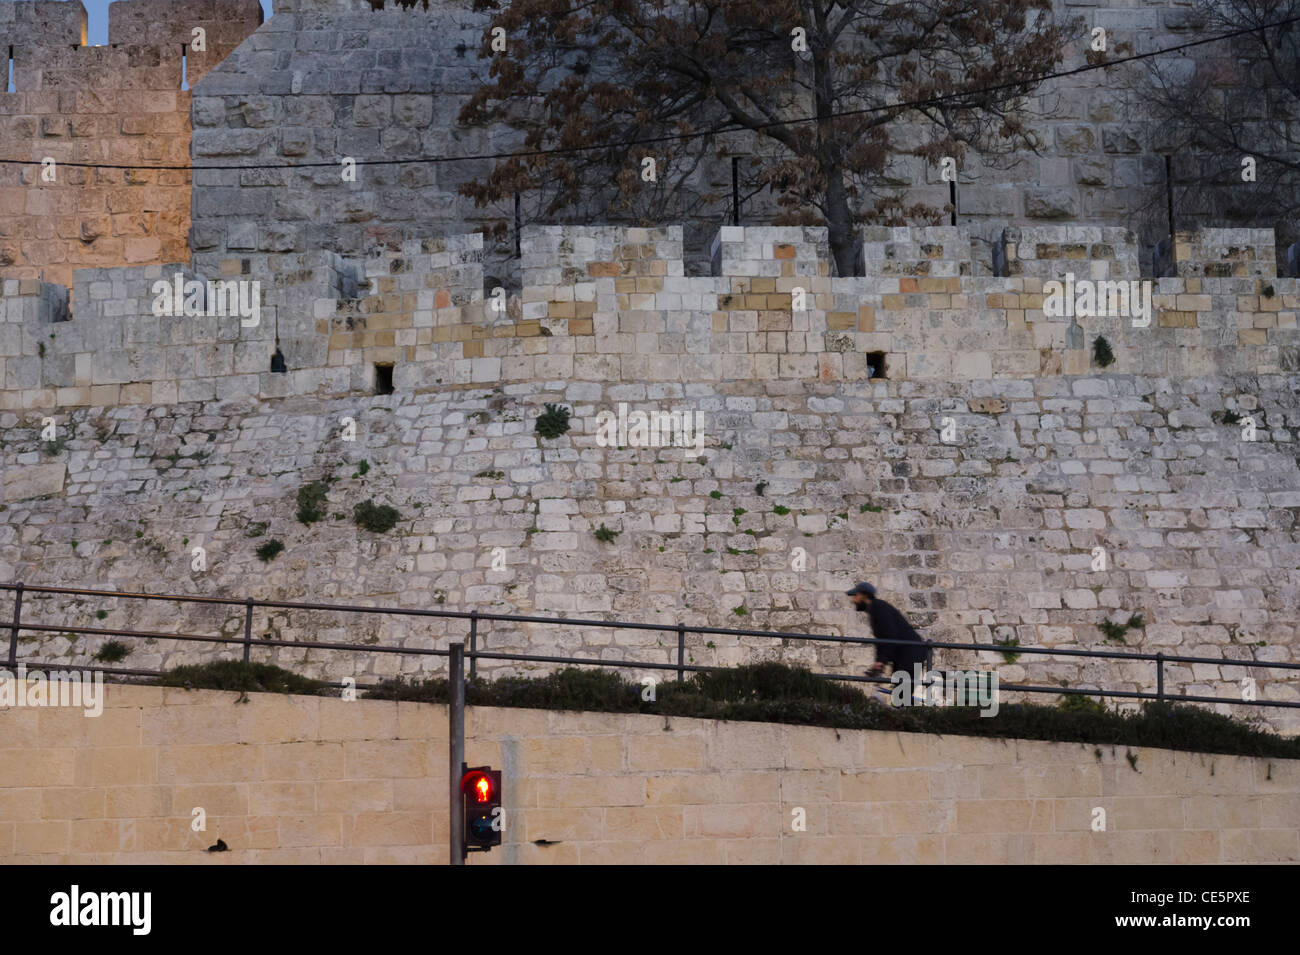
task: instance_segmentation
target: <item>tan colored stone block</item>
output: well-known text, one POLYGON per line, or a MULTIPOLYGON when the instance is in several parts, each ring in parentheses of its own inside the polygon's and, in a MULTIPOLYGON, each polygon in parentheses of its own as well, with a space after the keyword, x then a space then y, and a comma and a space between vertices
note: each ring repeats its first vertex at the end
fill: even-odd
POLYGON ((587 741, 581 737, 566 737, 556 738, 532 737, 521 742, 520 749, 523 771, 533 775, 553 775, 588 772, 587 741))
MULTIPOLYGON (((660 804, 669 805, 708 804, 721 802, 723 798, 723 786, 720 777, 714 773, 691 773, 650 777, 647 781, 647 802, 653 805, 660 804)), ((742 794, 726 789, 727 802, 732 803, 751 801, 741 798, 742 794)))
POLYGON ((48 787, 41 790, 41 817, 45 819, 64 819, 71 820, 103 818, 105 814, 106 792, 102 787, 48 787))
POLYGON ((337 742, 299 742, 293 743, 269 744, 259 749, 264 758, 264 774, 255 778, 276 781, 343 778, 344 774, 345 756, 345 744, 337 742))
POLYGON ((110 786, 105 789, 106 802, 104 815, 108 818, 125 818, 163 816, 173 814, 173 790, 171 786, 110 786))
POLYGON ((697 813, 699 836, 725 838, 740 838, 769 837, 778 835, 787 822, 777 805, 709 806, 693 807, 693 813, 697 813))
MULTIPOLYGON (((321 703, 333 702, 311 697, 267 693, 256 695, 252 706, 241 706, 237 722, 237 741, 247 743, 275 743, 318 739, 320 731, 319 708, 321 703)), ((367 706, 384 707, 382 701, 372 701, 367 706)))
POLYGON ((14 825, 13 850, 16 855, 44 855, 68 852, 72 824, 65 820, 52 820, 50 821, 32 821, 14 825))
POLYGON ((423 777, 429 775, 435 765, 431 743, 421 740, 370 740, 362 742, 346 742, 345 747, 345 769, 347 778, 380 779, 399 777, 423 777))
POLYGON ((249 812, 256 815, 302 814, 317 811, 316 796, 317 787, 328 783, 318 783, 308 780, 302 781, 258 782, 250 783, 248 787, 249 801, 249 812))
POLYGON ((291 815, 279 817, 277 827, 278 841, 277 846, 288 848, 296 847, 337 846, 342 845, 343 817, 337 814, 316 814, 291 815))
POLYGON ((340 699, 319 699, 318 704, 319 728, 317 738, 323 741, 343 741, 373 739, 380 740, 390 740, 395 737, 397 729, 397 703, 390 701, 368 700, 347 701, 340 699))
POLYGON ((66 786, 76 785, 75 771, 77 751, 69 748, 37 750, 30 749, 0 749, 0 788, 19 787, 66 786))
POLYGON ((647 806, 631 808, 611 807, 604 809, 603 839, 633 844, 666 839, 678 840, 684 837, 683 813, 681 807, 661 807, 647 806))
POLYGON ((1035 805, 1029 800, 999 799, 985 799, 976 801, 963 800, 956 803, 956 830, 962 833, 1016 833, 1029 831, 1035 805))
POLYGON ((238 783, 228 784, 178 785, 173 788, 173 804, 177 813, 192 816, 194 808, 202 808, 207 815, 230 816, 244 816, 250 812, 248 784, 238 783))
POLYGON ((143 723, 141 734, 143 744, 148 745, 170 744, 182 741, 187 745, 210 744, 236 744, 240 742, 240 719, 232 713, 220 713, 216 707, 199 705, 171 705, 152 709, 143 723))
POLYGON ((782 864, 815 865, 856 865, 862 863, 861 846, 857 840, 845 839, 802 833, 785 836, 781 842, 782 864))
POLYGON ((600 776, 602 777, 541 779, 536 781, 537 806, 541 808, 575 808, 595 806, 639 806, 645 804, 647 780, 641 776, 600 776))
POLYGON ((783 743, 784 727, 774 724, 754 724, 717 722, 708 744, 708 764, 718 770, 739 769, 745 770, 762 769, 780 769, 783 764, 783 743))
MULTIPOLYGON (((519 864, 524 865, 577 865, 581 862, 579 846, 575 844, 562 843, 558 845, 547 845, 537 846, 530 844, 526 844, 519 847, 519 864)), ((478 860, 470 859, 471 864, 477 864, 478 860)))
POLYGON ((32 821, 40 818, 43 789, 37 788, 0 788, 0 822, 19 822, 32 821))
POLYGON ((118 784, 159 782, 168 783, 249 782, 262 779, 263 748, 248 744, 228 744, 224 745, 173 745, 156 747, 156 777, 146 779, 135 773, 130 778, 118 780, 118 784))
POLYGON ((875 770, 844 775, 841 786, 841 797, 846 803, 863 802, 875 803, 914 800, 918 801, 930 798, 929 787, 930 774, 923 771, 899 770, 875 770))
MULTIPOLYGON (((446 864, 449 848, 445 845, 422 845, 420 846, 385 846, 365 847, 361 849, 363 865, 384 865, 425 866, 446 864)), ((472 855, 467 864, 481 864, 472 855)), ((322 852, 331 852, 336 850, 322 850, 322 852)))
POLYGON ((939 864, 945 861, 944 837, 939 835, 924 835, 905 834, 876 838, 859 839, 862 864, 939 864))
POLYGON ((1276 863, 1300 861, 1300 829, 1284 829, 1232 830, 1223 830, 1220 834, 1222 850, 1220 863, 1276 863))
POLYGON ((622 739, 617 737, 591 737, 587 739, 588 755, 588 764, 590 771, 602 773, 609 772, 619 772, 625 769, 623 754, 624 750, 622 739))
POLYGON ((720 842, 724 853, 724 863, 728 865, 768 865, 781 864, 783 840, 776 838, 752 838, 743 840, 728 839, 720 842))
POLYGON ((628 767, 633 770, 646 770, 655 771, 705 768, 705 741, 703 737, 662 734, 657 736, 630 737, 626 742, 626 756, 628 767))
POLYGON ((380 812, 363 812, 343 817, 343 832, 344 846, 406 846, 431 844, 433 839, 432 814, 424 812, 405 812, 384 811, 380 812))

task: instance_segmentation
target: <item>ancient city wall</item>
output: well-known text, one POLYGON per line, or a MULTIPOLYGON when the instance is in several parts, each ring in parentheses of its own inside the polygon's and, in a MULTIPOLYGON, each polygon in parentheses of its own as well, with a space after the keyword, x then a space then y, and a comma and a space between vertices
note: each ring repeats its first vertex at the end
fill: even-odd
MULTIPOLYGON (((302 598, 866 635, 841 596, 848 582, 870 578, 933 639, 1063 647, 1111 647, 1100 625, 1143 615, 1126 647, 1234 659, 1296 661, 1300 590, 1300 475, 1295 450, 1298 280, 1275 277, 1264 233, 1185 235, 1185 275, 1157 282, 1149 326, 1121 317, 1048 318, 1042 285, 1063 274, 1121 278, 1133 274, 1134 250, 1119 231, 1043 229, 1009 234, 1007 279, 969 275, 969 237, 945 230, 867 233, 870 276, 829 279, 821 230, 723 229, 713 277, 683 276, 680 230, 537 229, 524 236, 524 292, 498 313, 483 293, 477 236, 436 239, 354 263, 329 254, 230 259, 224 275, 267 285, 261 321, 152 316, 150 287, 162 268, 85 272, 68 321, 49 288, 5 280, 0 580, 288 599, 302 598), (666 447, 601 436, 599 414, 630 410, 698 413, 699 445, 666 447), (300 487, 330 479, 325 520, 306 526, 295 518, 300 487), (399 510, 396 527, 377 534, 353 524, 353 507, 369 499, 399 510), (533 423, 547 401, 572 409, 571 431, 555 440, 538 437, 533 423), (1098 368, 1089 345, 1099 332, 1111 341, 1116 364, 1098 368), (268 371, 276 320, 288 371, 268 371), (393 394, 376 394, 376 366, 392 364, 393 394), (272 539, 285 550, 267 563, 255 551, 272 539), (794 309, 795 288, 807 288, 805 311, 794 309)), ((242 636, 241 608, 186 611, 28 596, 23 617, 63 626, 120 626, 242 636)), ((281 639, 432 645, 464 629, 444 621, 348 620, 315 612, 259 614, 254 633, 281 639)), ((650 634, 495 624, 480 630, 483 649, 584 652, 669 663, 675 651, 650 634)), ((998 668, 1004 681, 1154 690, 1153 666, 1004 657, 992 650, 946 662, 998 668)), ((870 650, 691 636, 692 661, 727 664, 777 658, 848 673, 870 661, 870 650)), ((334 679, 418 672, 420 660, 265 646, 258 658, 334 679)), ((1203 664, 1167 668, 1168 691, 1239 697, 1244 668, 1203 664)), ((101 638, 25 633, 22 657, 88 663, 101 638)), ((128 665, 152 669, 220 654, 188 643, 137 643, 128 665)), ((1293 671, 1258 670, 1262 698, 1297 700, 1293 671)), ((1294 732, 1286 712, 1233 708, 1294 732)))
MULTIPOLYGON (((1078 744, 933 736, 662 717, 471 707, 467 710, 467 759, 503 768, 505 828, 501 847, 469 864, 678 863, 1268 863, 1300 861, 1300 775, 1296 761, 1078 744), (1093 831, 1098 808, 1105 812, 1105 831, 1093 831), (792 827, 799 808, 807 821, 803 832, 792 827)), ((235 693, 109 686, 103 716, 89 720, 77 709, 0 709, 0 860, 6 863, 445 864, 448 858, 445 706, 252 694, 238 706, 235 693), (194 808, 204 809, 206 831, 193 832, 194 808), (208 853, 219 837, 230 851, 208 853)))
MULTIPOLYGON (((364 160, 485 154, 513 148, 518 136, 501 127, 457 127, 458 109, 487 76, 488 63, 476 56, 486 18, 462 2, 376 4, 370 0, 282 0, 264 25, 257 0, 120 0, 111 6, 108 47, 84 47, 85 13, 78 0, 0 0, 0 58, 14 50, 15 92, 0 91, 0 126, 6 158, 150 165, 275 165, 326 162, 329 166, 305 169, 212 169, 189 174, 188 170, 59 168, 56 182, 42 181, 40 166, 0 165, 0 269, 70 287, 74 269, 183 262, 213 273, 227 256, 328 251, 351 256, 512 220, 512 207, 477 209, 457 194, 457 186, 486 172, 482 162, 359 167, 357 182, 344 183, 335 164, 344 156, 364 160), (194 27, 206 29, 208 50, 186 54, 189 89, 181 89, 182 48, 194 27)), ((1121 67, 1051 82, 1038 103, 1045 116, 1035 124, 1043 149, 984 166, 972 156, 961 170, 958 215, 977 241, 976 270, 988 259, 1006 224, 1069 222, 1142 229, 1142 266, 1148 273, 1152 222, 1163 235, 1163 205, 1154 209, 1152 189, 1163 181, 1161 132, 1148 121, 1134 70, 1121 67)), ((1201 35, 1186 4, 1159 2, 1136 6, 1061 3, 1057 16, 1081 18, 1081 37, 1099 25, 1112 42, 1146 51, 1201 35)), ((942 207, 949 195, 936 170, 905 160, 890 176, 909 185, 909 201, 942 207)), ((729 209, 718 207, 689 223, 683 240, 694 258, 700 257, 729 209)), ((1201 47, 1169 68, 1234 76, 1218 47, 1201 47)), ((492 246, 488 278, 517 281, 506 246, 492 246)), ((756 195, 744 209, 747 221, 766 222, 776 212, 756 195)), ((723 194, 729 187, 729 169, 718 167, 704 175, 723 194)), ((1178 194, 1179 215, 1195 214, 1192 195, 1178 194)), ((1083 64, 1083 40, 1062 68, 1083 64)))
POLYGON ((0 269, 8 276, 38 278, 68 286, 76 268, 182 261, 189 259, 190 175, 188 171, 78 168, 62 164, 75 162, 132 165, 187 165, 190 158, 190 90, 181 83, 194 84, 262 22, 258 0, 119 0, 109 7, 109 46, 86 47, 86 14, 80 0, 5 0, 0 3, 0 54, 7 78, 11 50, 14 91, 0 84, 0 158, 26 161, 37 165, 0 165, 0 269), (186 50, 193 28, 206 30, 206 51, 186 50), (46 157, 57 162, 52 181, 41 177, 46 157))
POLYGON ((1141 283, 1133 234, 1117 228, 1031 227, 1006 230, 1007 277, 972 275, 975 245, 964 228, 865 229, 866 277, 831 278, 823 229, 723 228, 714 240, 713 276, 686 276, 681 228, 529 227, 523 243, 524 288, 513 301, 485 293, 480 234, 414 241, 355 260, 324 252, 225 258, 213 272, 198 275, 182 265, 78 271, 69 313, 66 288, 8 278, 0 302, 1 408, 22 409, 203 400, 241 396, 346 395, 373 388, 375 365, 391 365, 398 390, 415 392, 447 385, 580 379, 698 383, 724 380, 866 382, 869 376, 907 382, 1050 378, 1094 370, 1093 342, 1100 334, 1114 347, 1108 374, 1184 377, 1218 374, 1287 374, 1300 368, 1297 279, 1277 277, 1272 231, 1213 230, 1179 236, 1180 276, 1141 283), (1045 283, 1066 279, 1121 283, 1127 297, 1150 305, 1146 316, 1072 316, 1045 309, 1045 283), (173 288, 178 276, 204 283, 203 310, 230 305, 207 282, 258 282, 257 315, 155 315, 156 282, 173 288), (269 370, 277 337, 286 358, 286 374, 269 370))
MULTIPOLYGON (((463 0, 427 4, 353 0, 287 0, 276 5, 276 15, 209 74, 194 92, 194 162, 205 164, 331 164, 303 170, 203 171, 195 181, 192 243, 197 268, 212 271, 226 253, 329 250, 346 255, 417 239, 514 222, 512 203, 479 209, 456 193, 461 182, 482 177, 490 167, 479 161, 358 166, 356 182, 344 182, 337 165, 343 157, 374 160, 494 154, 519 147, 518 135, 501 126, 459 127, 456 120, 463 103, 488 77, 489 61, 477 58, 488 17, 463 0)), ((983 162, 971 155, 961 168, 958 204, 960 223, 971 230, 987 259, 1005 224, 1079 223, 1133 228, 1142 232, 1145 268, 1150 274, 1149 243, 1165 235, 1163 152, 1170 148, 1143 95, 1144 66, 1136 65, 1090 72, 1046 83, 1033 105, 1041 117, 1031 123, 1042 149, 983 162)), ((1139 54, 1206 36, 1189 6, 1182 2, 1104 3, 1064 1, 1055 10, 1061 22, 1079 18, 1079 37, 1059 69, 1082 67, 1093 27, 1106 30, 1112 52, 1123 43, 1139 54)), ((950 197, 937 168, 901 156, 890 180, 908 185, 907 201, 941 209, 950 197)), ((1222 78, 1236 76, 1230 50, 1210 44, 1164 60, 1164 68, 1186 77, 1199 69, 1222 78)), ((729 199, 687 224, 685 243, 694 256, 704 253, 720 222, 729 221, 729 199)), ((748 223, 769 222, 777 210, 761 194, 750 199, 743 213, 748 223)), ((729 197, 730 166, 725 162, 702 173, 707 188, 729 197)), ((511 271, 508 243, 490 248, 489 275, 511 271)), ((1181 188, 1176 203, 1180 216, 1203 212, 1181 188)), ((899 140, 910 143, 918 131, 903 129, 899 140)))

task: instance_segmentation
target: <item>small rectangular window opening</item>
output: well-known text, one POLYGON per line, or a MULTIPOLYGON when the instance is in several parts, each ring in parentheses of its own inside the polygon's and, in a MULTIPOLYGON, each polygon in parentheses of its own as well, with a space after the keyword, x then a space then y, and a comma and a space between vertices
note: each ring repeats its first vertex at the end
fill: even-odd
POLYGON ((16 92, 14 80, 14 46, 8 46, 7 69, 7 79, 6 92, 11 93, 16 92))
POLYGON ((879 379, 883 379, 887 377, 887 370, 886 353, 882 351, 876 351, 866 353, 869 378, 873 380, 879 379))
POLYGON ((393 376, 394 368, 393 364, 377 364, 374 366, 375 376, 375 394, 380 395, 394 394, 393 376))

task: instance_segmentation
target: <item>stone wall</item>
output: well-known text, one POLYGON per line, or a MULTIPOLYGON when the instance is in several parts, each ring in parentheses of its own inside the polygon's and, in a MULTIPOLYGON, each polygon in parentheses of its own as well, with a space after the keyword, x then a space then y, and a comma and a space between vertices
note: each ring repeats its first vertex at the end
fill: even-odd
MULTIPOLYGON (((920 735, 658 717, 470 707, 467 711, 466 758, 503 768, 504 844, 469 864, 1004 863, 1016 864, 1273 863, 1300 861, 1300 766, 1296 761, 1186 753, 1154 749, 920 735), (1097 808, 1105 810, 1105 831, 1092 831, 1097 808), (799 808, 807 821, 803 832, 792 827, 799 808)), ((0 709, 0 860, 6 863, 139 864, 446 864, 447 858, 446 712, 444 706, 251 694, 242 705, 234 693, 109 686, 103 716, 90 720, 74 709, 0 709), (206 810, 206 831, 191 831, 196 806, 206 810), (208 853, 219 837, 231 851, 208 853)))
MULTIPOLYGON (((1123 318, 1046 320, 1040 288, 1053 274, 1125 275, 1133 260, 1116 234, 1025 230, 1008 247, 1012 278, 969 276, 961 232, 869 234, 873 276, 828 279, 821 230, 726 229, 718 236, 716 277, 682 276, 680 230, 538 229, 526 237, 524 294, 498 314, 482 296, 476 236, 430 241, 360 261, 293 255, 231 261, 228 274, 265 277, 290 371, 269 372, 273 319, 246 329, 235 319, 159 319, 147 313, 153 269, 79 275, 93 316, 51 323, 59 296, 6 279, 2 331, 22 354, 5 358, 0 580, 259 598, 368 601, 414 607, 550 613, 693 625, 866 635, 841 595, 848 583, 871 578, 935 640, 1120 649, 1099 627, 1141 613, 1146 626, 1125 636, 1129 649, 1295 663, 1300 589, 1300 476, 1296 456, 1296 280, 1272 277, 1263 236, 1185 236, 1208 256, 1196 274, 1160 280, 1149 328, 1123 318), (628 410, 701 414, 698 447, 602 442, 599 414, 628 410), (295 518, 299 488, 330 478, 326 520, 306 527, 295 518), (369 499, 398 508, 398 526, 378 535, 353 524, 353 507, 369 499), (571 432, 548 441, 533 430, 545 402, 572 408, 571 432), (1100 330, 1114 343, 1115 366, 1091 366, 1087 342, 1100 330), (393 363, 394 394, 375 394, 375 365, 393 363), (267 564, 254 551, 273 538, 286 550, 267 564), (805 311, 793 309, 794 287, 808 287, 805 311)), ((101 609, 112 626, 242 635, 240 608, 172 609, 28 597, 24 612, 57 626, 93 626, 101 609)), ((292 612, 257 616, 256 633, 286 640, 369 641, 431 647, 460 625, 292 612)), ((666 663, 674 653, 652 634, 497 624, 483 630, 486 649, 541 653, 564 650, 666 663)), ((951 652, 947 662, 999 668, 1004 681, 1154 690, 1153 666, 951 652)), ((724 665, 774 657, 846 673, 869 662, 870 650, 691 636, 692 659, 724 665)), ((427 663, 385 654, 349 656, 281 646, 257 651, 262 659, 336 679, 416 672, 427 663)), ((1169 692, 1240 697, 1243 667, 1203 664, 1168 668, 1169 692)), ((87 663, 100 639, 29 633, 21 637, 26 658, 87 663)), ((223 652, 165 641, 137 644, 131 666, 166 667, 223 652)), ((1294 670, 1256 670, 1263 699, 1300 699, 1294 670)), ((1291 732, 1298 725, 1286 711, 1233 707, 1291 732)))
POLYGON ((182 89, 183 60, 188 85, 195 83, 262 23, 259 0, 118 0, 109 7, 109 46, 86 46, 86 14, 80 0, 0 0, 0 53, 6 68, 12 47, 14 92, 0 92, 0 158, 28 161, 34 165, 0 165, 0 269, 7 275, 71 285, 74 269, 176 261, 189 259, 190 175, 188 171, 79 168, 62 164, 75 162, 132 165, 187 165, 190 157, 190 89, 182 89), (184 51, 196 26, 206 30, 206 52, 184 51), (41 162, 48 157, 58 162, 55 181, 43 180, 41 162))
POLYGON ((78 271, 69 314, 66 289, 12 278, 0 285, 0 408, 27 409, 295 395, 339 396, 370 388, 376 364, 392 364, 398 389, 417 392, 446 385, 578 379, 698 383, 724 380, 866 382, 869 377, 916 382, 1049 378, 1095 372, 1093 342, 1102 335, 1116 357, 1105 373, 1165 377, 1290 373, 1300 368, 1300 284, 1276 274, 1272 231, 1218 230, 1179 236, 1185 257, 1179 277, 1140 281, 1134 237, 1124 230, 1093 227, 1038 227, 1007 230, 1007 278, 974 274, 971 236, 961 228, 864 230, 867 276, 830 278, 825 229, 723 228, 714 240, 713 276, 686 275, 681 226, 652 230, 605 227, 529 227, 522 245, 523 290, 510 300, 485 297, 480 234, 410 241, 354 260, 326 251, 226 258, 211 274, 194 276, 184 265, 78 271), (176 277, 258 283, 261 306, 255 326, 230 316, 155 315, 155 282, 174 283, 176 277), (1151 309, 1148 316, 1055 314, 1045 306, 1046 283, 1066 279, 1121 283, 1136 303, 1146 283, 1151 309), (278 338, 287 361, 287 375, 269 371, 278 338))
MULTIPOLYGON (((194 101, 194 156, 197 163, 337 163, 344 157, 375 160, 493 154, 518 148, 518 135, 502 127, 460 127, 455 121, 464 102, 488 77, 489 62, 477 56, 487 15, 473 12, 466 0, 400 6, 361 0, 285 0, 269 22, 198 85, 194 101)), ((1074 223, 1132 228, 1148 243, 1164 236, 1162 131, 1151 119, 1142 90, 1145 70, 1141 64, 1085 73, 1045 84, 1033 105, 1042 117, 1030 124, 1042 143, 1041 150, 982 161, 971 155, 960 171, 959 214, 987 256, 1005 224, 1074 223)), ((226 253, 330 250, 347 256, 416 239, 514 221, 511 203, 479 210, 456 193, 460 182, 483 177, 489 166, 472 161, 431 164, 358 166, 356 182, 344 182, 337 165, 300 170, 204 171, 195 182, 192 236, 197 268, 212 270, 226 253)), ((1142 53, 1204 36, 1182 0, 1124 3, 1061 0, 1055 13, 1061 21, 1080 18, 1080 34, 1060 70, 1083 66, 1092 28, 1104 28, 1112 52, 1123 43, 1142 53)), ((907 185, 907 201, 941 209, 950 197, 938 169, 903 156, 890 172, 891 181, 907 185)), ((702 255, 721 222, 729 221, 730 166, 703 170, 701 180, 727 199, 688 224, 684 242, 694 255, 702 255)), ((1217 43, 1162 62, 1182 76, 1201 68, 1221 77, 1233 74, 1226 46, 1217 43)), ((748 223, 767 223, 776 212, 761 194, 750 199, 743 213, 748 223)), ((512 243, 491 250, 490 274, 510 272, 512 243)), ((1183 190, 1177 195, 1180 222, 1199 212, 1183 190)), ((903 128, 898 139, 910 144, 921 131, 903 128)))
MULTIPOLYGON (((257 0, 119 0, 110 7, 109 47, 84 47, 85 15, 79 0, 0 0, 0 56, 14 47, 16 93, 0 93, 0 131, 8 147, 3 158, 153 165, 268 165, 487 154, 515 148, 519 137, 502 127, 457 127, 460 105, 487 76, 487 63, 476 59, 485 20, 466 0, 376 7, 372 0, 282 0, 264 25, 257 0), (188 54, 189 90, 181 90, 181 48, 196 25, 207 30, 208 52, 188 54)), ((7 274, 71 285, 74 269, 194 261, 198 271, 215 272, 226 256, 328 251, 352 256, 512 219, 513 207, 476 208, 456 194, 459 184, 486 172, 483 163, 360 166, 357 183, 345 183, 334 165, 302 170, 204 169, 191 184, 189 171, 60 168, 57 183, 41 182, 39 166, 0 166, 0 266, 7 274)), ((971 158, 960 172, 959 215, 978 243, 977 269, 988 259, 1005 223, 1072 222, 1139 229, 1148 244, 1164 222, 1147 200, 1162 181, 1161 134, 1146 117, 1137 73, 1120 67, 1051 82, 1041 98, 1040 153, 1014 156, 1009 168, 971 158)), ((1090 28, 1104 27, 1112 45, 1128 42, 1140 53, 1199 35, 1185 3, 1169 0, 1135 5, 1061 1, 1057 16, 1082 18, 1081 40, 1063 67, 1080 66, 1090 28)), ((949 198, 936 170, 904 160, 890 177, 909 186, 908 200, 941 207, 949 198)), ((685 246, 700 258, 729 208, 705 208, 686 230, 685 246)), ((1223 72, 1220 47, 1199 47, 1176 68, 1223 72)), ((510 242, 490 249, 488 276, 517 279, 510 242)), ((776 211, 759 195, 744 210, 748 222, 767 222, 776 211)), ((723 194, 729 187, 729 167, 701 174, 723 194)), ((1179 193, 1181 221, 1198 211, 1179 193)))

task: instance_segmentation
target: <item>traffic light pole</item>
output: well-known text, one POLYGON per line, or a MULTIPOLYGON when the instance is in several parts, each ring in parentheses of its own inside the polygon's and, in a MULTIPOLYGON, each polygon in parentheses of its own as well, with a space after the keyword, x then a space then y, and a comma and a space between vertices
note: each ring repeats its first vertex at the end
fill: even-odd
POLYGON ((464 674, 464 643, 454 642, 450 644, 448 684, 449 694, 449 779, 450 865, 464 865, 466 857, 464 842, 464 802, 461 790, 461 781, 464 770, 465 691, 464 674))

